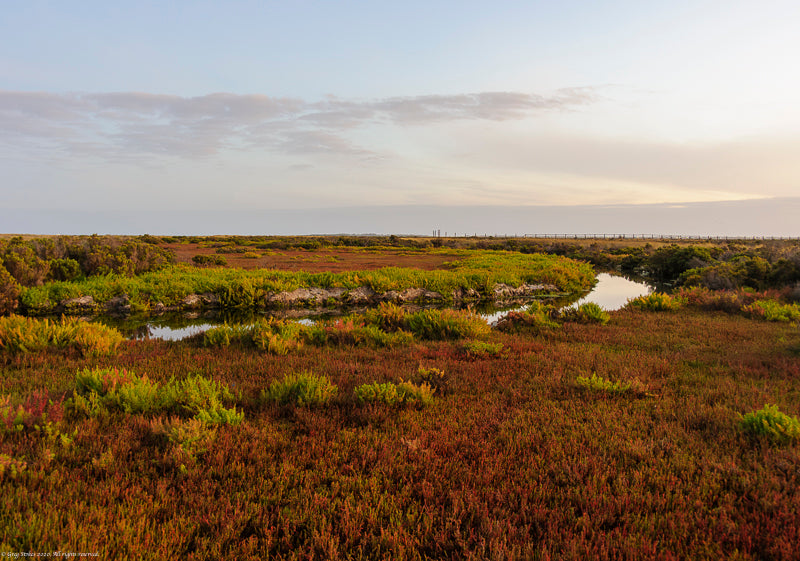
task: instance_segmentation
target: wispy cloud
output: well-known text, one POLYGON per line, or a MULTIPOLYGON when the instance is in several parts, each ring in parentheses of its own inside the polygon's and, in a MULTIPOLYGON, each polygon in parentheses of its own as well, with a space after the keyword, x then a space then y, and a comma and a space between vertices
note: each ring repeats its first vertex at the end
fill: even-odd
POLYGON ((215 154, 226 148, 256 148, 288 153, 332 154, 370 157, 374 152, 347 139, 347 131, 369 124, 420 125, 467 120, 503 121, 524 119, 537 112, 565 110, 594 102, 595 93, 588 89, 559 90, 552 96, 513 92, 491 92, 455 95, 433 95, 362 101, 346 100, 332 97, 322 101, 220 93, 191 98, 143 93, 66 94, 30 92, 0 92, 0 140, 16 145, 22 142, 60 145, 65 150, 84 153, 95 146, 99 156, 115 150, 131 154, 155 154, 191 158, 215 154))

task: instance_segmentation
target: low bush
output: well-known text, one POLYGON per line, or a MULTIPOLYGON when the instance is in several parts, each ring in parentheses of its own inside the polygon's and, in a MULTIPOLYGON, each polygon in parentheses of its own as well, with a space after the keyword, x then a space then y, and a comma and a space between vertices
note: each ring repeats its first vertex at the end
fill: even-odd
POLYGON ((449 390, 450 380, 449 374, 443 370, 433 367, 426 368, 420 365, 416 373, 411 379, 415 383, 420 385, 425 384, 429 386, 440 396, 447 394, 449 390))
POLYGON ((672 297, 666 294, 660 293, 652 293, 647 295, 635 298, 628 301, 625 307, 632 309, 636 309, 644 311, 671 311, 679 309, 682 304, 681 298, 672 297))
POLYGON ((77 416, 97 416, 112 410, 117 410, 132 414, 145 414, 159 412, 168 412, 182 416, 189 416, 209 424, 238 424, 245 416, 234 407, 229 409, 223 406, 225 401, 232 401, 234 397, 226 386, 201 376, 192 376, 180 381, 170 380, 164 387, 152 382, 145 376, 139 376, 127 371, 114 368, 99 368, 91 370, 86 369, 76 373, 76 387, 72 398, 69 402, 70 411, 77 416))
POLYGON ((782 304, 775 300, 758 300, 749 305, 742 307, 741 311, 745 314, 755 318, 762 319, 767 321, 788 322, 795 322, 800 321, 800 305, 796 304, 782 304))
POLYGON ((338 388, 325 376, 318 376, 310 372, 288 373, 282 380, 273 382, 268 389, 261 392, 260 399, 265 402, 273 402, 281 405, 314 406, 326 405, 337 394, 338 388))
POLYGON ((416 336, 422 339, 437 340, 472 338, 476 338, 487 335, 490 331, 488 324, 481 316, 469 310, 440 309, 442 310, 423 310, 408 315, 404 322, 406 327, 416 336))
POLYGON ((510 312, 500 319, 495 325, 496 330, 508 332, 525 332, 529 331, 535 333, 544 330, 557 328, 561 326, 554 319, 558 312, 554 307, 538 302, 533 302, 524 310, 510 312))
POLYGON ((239 412, 235 408, 227 409, 223 406, 223 401, 232 401, 234 397, 227 386, 201 376, 191 376, 181 381, 177 382, 171 380, 165 391, 164 407, 181 413, 190 415, 211 424, 238 424, 243 418, 243 413, 239 412))
POLYGON ((576 379, 576 383, 583 388, 590 390, 619 394, 627 392, 632 389, 632 382, 618 381, 614 382, 597 375, 596 373, 592 373, 591 377, 578 376, 576 379))
POLYGON ((424 382, 419 384, 408 381, 402 381, 398 384, 390 383, 378 383, 364 384, 355 388, 354 393, 358 403, 381 403, 392 406, 406 406, 420 408, 430 405, 433 401, 434 388, 424 382))
POLYGON ((562 318, 566 321, 570 321, 585 324, 589 324, 596 323, 602 325, 607 324, 610 320, 610 314, 604 310, 597 304, 591 302, 583 304, 576 308, 567 308, 562 314, 562 318))
POLYGON ((681 289, 678 293, 678 298, 688 306, 694 308, 707 311, 722 311, 728 313, 738 313, 743 307, 753 303, 757 298, 756 294, 751 291, 740 290, 729 290, 721 291, 698 287, 694 287, 687 289, 681 289))
POLYGON ((411 407, 422 408, 432 404, 434 399, 433 395, 435 390, 428 384, 424 382, 418 384, 410 381, 401 381, 396 387, 402 403, 411 407))
POLYGON ((796 417, 789 416, 781 412, 776 405, 767 404, 762 409, 754 411, 740 417, 739 426, 745 433, 753 437, 764 438, 775 444, 784 445, 800 439, 800 420, 796 417))
POLYGON ((257 322, 250 329, 250 340, 256 348, 278 355, 285 355, 292 351, 299 349, 303 344, 303 335, 307 327, 299 322, 271 318, 257 322))
POLYGON ((396 405, 399 401, 399 397, 397 387, 394 383, 382 383, 374 382, 370 384, 362 384, 354 389, 354 394, 358 402, 362 404, 367 403, 383 403, 389 405, 396 405))
POLYGON ((388 332, 393 332, 406 328, 406 320, 408 313, 406 309, 390 302, 384 302, 377 307, 369 309, 363 316, 364 321, 368 324, 376 326, 382 330, 388 332))
POLYGON ((156 435, 164 438, 173 445, 185 452, 192 457, 207 451, 216 437, 216 427, 197 418, 185 419, 173 416, 166 419, 159 417, 150 421, 151 432, 156 435))
POLYGON ((462 344, 462 349, 467 356, 475 358, 494 358, 502 356, 503 347, 503 343, 491 343, 479 341, 469 341, 462 344))
POLYGON ((63 319, 59 321, 51 321, 47 319, 36 319, 17 316, 0 317, 0 350, 14 354, 23 354, 40 352, 50 348, 75 350, 84 356, 101 356, 113 354, 124 338, 120 332, 113 328, 97 323, 90 323, 75 319, 63 319))
POLYGON ((217 254, 213 255, 205 255, 199 254, 192 257, 192 261, 199 266, 218 266, 222 267, 227 266, 227 261, 225 257, 217 254))
POLYGON ((17 309, 21 290, 21 287, 14 277, 7 271, 0 260, 0 316, 11 314, 17 309))

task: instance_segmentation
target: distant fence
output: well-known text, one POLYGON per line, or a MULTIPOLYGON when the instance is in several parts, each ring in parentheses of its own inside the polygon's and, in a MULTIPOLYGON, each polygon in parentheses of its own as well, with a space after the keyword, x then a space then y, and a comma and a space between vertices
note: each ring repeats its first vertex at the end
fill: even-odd
POLYGON ((721 241, 756 240, 798 240, 800 237, 762 236, 716 236, 656 234, 525 234, 513 237, 553 239, 642 239, 665 240, 698 240, 721 241))
POLYGON ((641 239, 650 240, 684 240, 713 241, 786 240, 800 240, 800 236, 729 236, 654 234, 544 234, 540 233, 532 234, 454 234, 448 236, 446 232, 442 235, 440 231, 434 231, 433 237, 459 237, 492 238, 564 239, 578 240, 583 239, 622 239, 637 240, 641 239))

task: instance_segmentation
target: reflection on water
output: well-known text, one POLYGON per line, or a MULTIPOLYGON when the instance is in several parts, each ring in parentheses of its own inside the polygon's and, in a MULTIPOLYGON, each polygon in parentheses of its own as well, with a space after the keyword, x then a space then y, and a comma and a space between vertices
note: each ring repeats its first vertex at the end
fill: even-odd
MULTIPOLYGON (((101 317, 96 320, 119 329, 127 337, 131 339, 156 338, 166 340, 179 340, 195 335, 213 327, 224 324, 251 325, 259 319, 271 316, 295 320, 310 326, 317 319, 341 316, 345 313, 356 313, 363 312, 364 308, 347 310, 286 310, 282 312, 260 313, 253 311, 209 311, 202 314, 177 312, 156 317, 144 316, 133 316, 122 318, 101 317)), ((652 287, 644 283, 632 281, 623 277, 601 273, 597 275, 597 283, 593 289, 585 295, 551 299, 547 301, 557 306, 576 306, 592 301, 608 311, 620 309, 630 299, 652 292, 652 287)), ((523 310, 525 306, 497 309, 491 303, 474 308, 491 325, 511 311, 523 310)))
POLYGON ((596 276, 598 281, 596 285, 586 296, 575 302, 572 306, 576 307, 590 302, 598 305, 602 308, 608 311, 613 311, 621 308, 626 304, 628 300, 649 294, 653 291, 652 287, 645 283, 633 281, 621 276, 612 275, 605 273, 601 273, 596 276))
MULTIPOLYGON (((633 281, 621 276, 601 273, 597 275, 597 283, 592 290, 577 300, 568 301, 558 300, 551 302, 558 306, 576 307, 590 302, 595 303, 607 311, 613 311, 621 308, 631 299, 651 293, 654 289, 646 283, 633 281)), ((514 308, 482 314, 490 325, 495 323, 509 312, 523 310, 527 306, 519 306, 514 308)))

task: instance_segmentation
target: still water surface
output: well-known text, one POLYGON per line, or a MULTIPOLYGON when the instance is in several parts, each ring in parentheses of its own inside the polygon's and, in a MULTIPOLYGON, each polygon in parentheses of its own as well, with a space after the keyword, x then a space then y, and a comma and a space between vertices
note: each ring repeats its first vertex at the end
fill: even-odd
MULTIPOLYGON (((588 303, 595 303, 607 311, 613 311, 621 308, 631 299, 648 294, 653 291, 653 287, 643 282, 633 281, 621 276, 600 272, 597 276, 597 283, 591 291, 573 303, 569 304, 569 307, 576 307, 588 303)), ((488 323, 493 324, 503 317, 510 311, 518 311, 524 309, 526 305, 509 310, 504 310, 489 314, 482 314, 486 319, 488 323)))
MULTIPOLYGON (((204 320, 200 319, 191 320, 183 319, 161 320, 150 318, 135 324, 128 323, 118 326, 129 338, 136 339, 155 338, 167 340, 179 340, 197 334, 215 326, 223 324, 225 320, 216 318, 204 320)), ((608 311, 617 310, 625 305, 629 299, 648 294, 654 289, 646 283, 633 281, 623 277, 600 272, 597 276, 597 283, 593 289, 580 299, 569 305, 575 307, 592 301, 608 311)), ((506 309, 493 312, 481 313, 488 323, 493 324, 513 309, 506 309)), ((253 316, 249 318, 242 318, 237 321, 233 318, 228 319, 228 323, 253 323, 259 316, 253 316)), ((303 318, 298 321, 309 324, 313 322, 313 318, 303 318)), ((524 309, 525 306, 512 308, 518 310, 524 309)))

